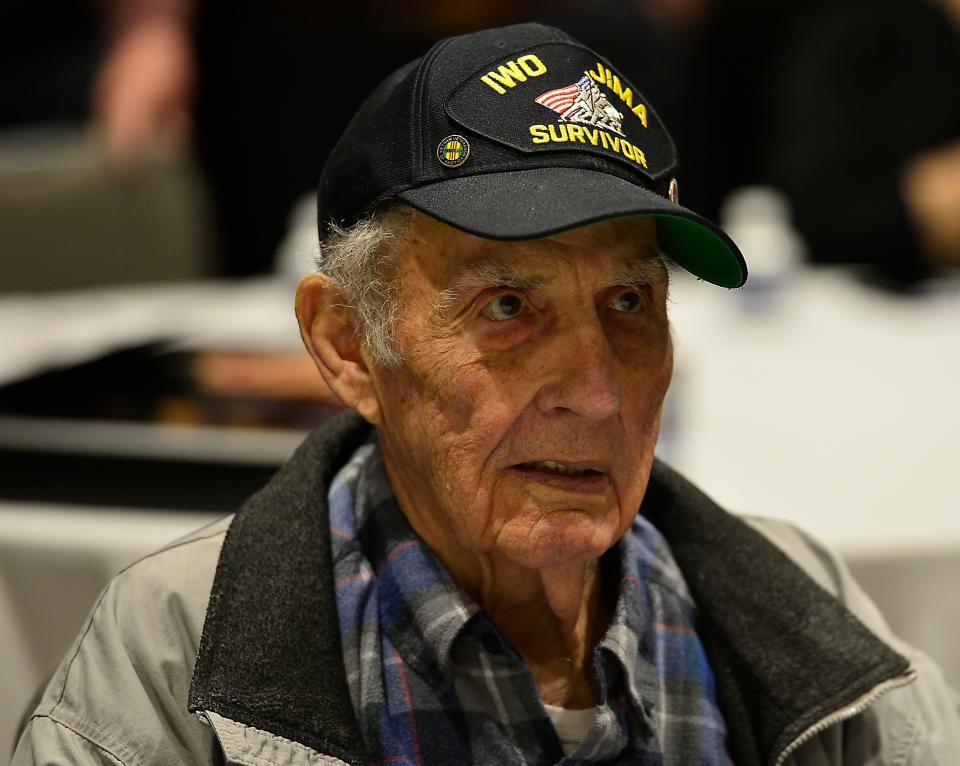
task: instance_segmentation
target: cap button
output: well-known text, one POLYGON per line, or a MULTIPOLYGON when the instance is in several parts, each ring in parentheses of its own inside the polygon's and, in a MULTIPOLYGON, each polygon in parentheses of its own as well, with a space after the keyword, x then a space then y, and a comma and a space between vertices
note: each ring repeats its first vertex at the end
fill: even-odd
POLYGON ((441 141, 437 148, 437 159, 446 167, 454 168, 462 166, 467 160, 470 154, 470 145, 466 138, 461 135, 455 134, 446 137, 441 141))

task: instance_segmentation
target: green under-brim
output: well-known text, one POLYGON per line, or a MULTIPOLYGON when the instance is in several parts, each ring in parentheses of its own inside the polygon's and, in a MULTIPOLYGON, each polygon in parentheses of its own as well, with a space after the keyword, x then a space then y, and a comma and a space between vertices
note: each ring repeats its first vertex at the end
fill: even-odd
POLYGON ((661 250, 680 266, 699 278, 722 287, 735 288, 742 286, 747 279, 747 270, 738 249, 726 235, 722 236, 698 221, 672 214, 657 213, 658 234, 661 250))

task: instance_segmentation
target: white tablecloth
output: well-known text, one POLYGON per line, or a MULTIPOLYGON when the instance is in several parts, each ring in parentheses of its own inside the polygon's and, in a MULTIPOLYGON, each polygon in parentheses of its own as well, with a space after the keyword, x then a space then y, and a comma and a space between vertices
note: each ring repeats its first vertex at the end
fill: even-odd
POLYGON ((749 296, 685 279, 675 280, 671 312, 675 340, 676 374, 667 426, 666 457, 722 504, 737 511, 780 517, 801 525, 832 544, 850 552, 933 545, 960 547, 960 332, 960 288, 911 299, 890 296, 855 284, 841 272, 804 270, 785 288, 781 299, 768 312, 749 311, 749 296))
POLYGON ((12 750, 14 730, 32 693, 57 665, 107 581, 122 568, 159 547, 217 519, 220 515, 116 508, 98 510, 89 508, 0 501, 0 761, 12 750))

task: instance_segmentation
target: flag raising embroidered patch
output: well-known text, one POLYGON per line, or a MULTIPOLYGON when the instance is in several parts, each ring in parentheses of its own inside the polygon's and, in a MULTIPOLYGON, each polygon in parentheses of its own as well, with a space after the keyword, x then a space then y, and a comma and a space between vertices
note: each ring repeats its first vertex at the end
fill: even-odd
POLYGON ((574 84, 545 92, 533 100, 561 115, 561 120, 597 126, 616 132, 620 136, 624 135, 621 129, 623 114, 614 107, 607 97, 592 81, 586 74, 574 84))

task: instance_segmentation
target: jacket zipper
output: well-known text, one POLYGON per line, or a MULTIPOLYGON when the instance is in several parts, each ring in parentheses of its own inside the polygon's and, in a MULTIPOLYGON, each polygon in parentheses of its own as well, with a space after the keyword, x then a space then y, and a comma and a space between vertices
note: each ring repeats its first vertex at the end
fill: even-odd
POLYGON ((883 681, 850 703, 829 714, 806 729, 783 749, 775 761, 773 766, 782 766, 790 756, 801 746, 831 726, 859 715, 886 693, 911 683, 916 679, 918 673, 914 670, 910 670, 905 674, 883 681))

